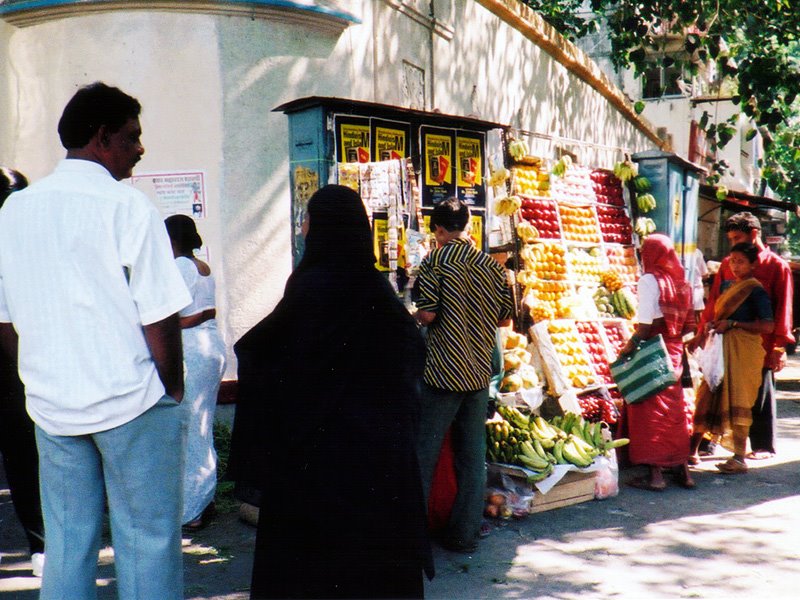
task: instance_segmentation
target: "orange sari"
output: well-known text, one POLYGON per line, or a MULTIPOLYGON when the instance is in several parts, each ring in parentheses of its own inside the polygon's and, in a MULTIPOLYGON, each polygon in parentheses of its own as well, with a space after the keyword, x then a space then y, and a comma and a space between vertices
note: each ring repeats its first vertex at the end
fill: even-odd
MULTIPOLYGON (((704 381, 698 389, 694 421, 694 433, 707 433, 722 436, 722 445, 730 449, 730 439, 733 427, 749 428, 752 423, 752 410, 761 382, 761 372, 765 352, 761 343, 762 335, 739 329, 732 329, 723 333, 724 373, 722 384, 712 393, 704 381)), ((762 286, 756 279, 750 278, 734 284, 717 299, 714 308, 714 320, 727 319, 750 295, 754 289, 762 286)))

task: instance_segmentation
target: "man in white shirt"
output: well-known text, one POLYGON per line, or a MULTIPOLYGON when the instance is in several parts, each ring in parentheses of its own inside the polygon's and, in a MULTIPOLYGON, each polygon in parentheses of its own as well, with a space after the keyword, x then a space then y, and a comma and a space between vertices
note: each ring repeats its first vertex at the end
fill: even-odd
POLYGON ((183 396, 182 348, 177 312, 192 300, 174 263, 162 217, 146 196, 120 180, 128 177, 145 150, 140 141, 139 102, 118 89, 97 82, 78 91, 65 108, 57 128, 67 154, 50 176, 9 197, 0 214, 0 343, 16 359, 26 391, 27 409, 36 425, 46 543, 41 598, 78 600, 97 597, 95 581, 105 500, 108 504, 120 598, 155 599, 183 599, 181 539, 180 531, 183 429, 178 404, 183 396))

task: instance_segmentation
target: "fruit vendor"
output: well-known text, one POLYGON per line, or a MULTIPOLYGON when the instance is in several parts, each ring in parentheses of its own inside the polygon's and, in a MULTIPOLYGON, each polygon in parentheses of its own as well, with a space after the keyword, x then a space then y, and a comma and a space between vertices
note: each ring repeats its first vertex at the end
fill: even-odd
MULTIPOLYGON (((762 335, 762 344, 766 353, 762 373, 762 381, 753 410, 753 419, 749 436, 751 451, 747 457, 751 459, 771 458, 775 453, 776 415, 776 395, 774 373, 780 371, 786 364, 785 346, 794 342, 792 331, 792 314, 793 282, 789 265, 765 245, 761 238, 761 225, 757 217, 749 212, 740 212, 728 218, 724 227, 730 246, 745 242, 753 244, 760 250, 753 274, 765 289, 771 301, 774 318, 774 329, 771 333, 762 335)), ((713 282, 705 309, 698 325, 698 332, 703 331, 704 325, 714 319, 714 307, 723 282, 735 279, 730 266, 730 257, 725 257, 713 282)))
MULTIPOLYGON (((680 373, 684 347, 682 337, 694 329, 694 314, 691 298, 691 288, 685 277, 685 272, 675 252, 670 238, 662 234, 653 234, 644 239, 641 250, 643 274, 638 283, 639 312, 636 331, 619 354, 624 355, 636 351, 639 342, 661 335, 674 371, 680 373)), ((623 414, 623 429, 630 439, 629 456, 632 464, 648 466, 647 476, 635 478, 627 482, 630 486, 653 491, 661 491, 667 486, 662 471, 667 468, 673 469, 679 486, 692 489, 695 484, 688 467, 690 434, 685 412, 685 403, 681 383, 677 382, 635 404, 626 404, 623 414)))
POLYGON ((446 432, 451 429, 456 471, 457 493, 448 523, 440 541, 444 547, 457 552, 473 552, 476 548, 482 515, 486 473, 485 469, 486 439, 484 426, 489 395, 492 353, 495 347, 497 327, 509 324, 512 314, 512 295, 503 267, 489 256, 475 248, 465 231, 470 217, 469 208, 455 197, 437 204, 432 213, 429 225, 439 247, 431 252, 422 263, 417 281, 417 320, 428 328, 427 349, 417 448, 426 501, 429 495, 434 471, 446 432))

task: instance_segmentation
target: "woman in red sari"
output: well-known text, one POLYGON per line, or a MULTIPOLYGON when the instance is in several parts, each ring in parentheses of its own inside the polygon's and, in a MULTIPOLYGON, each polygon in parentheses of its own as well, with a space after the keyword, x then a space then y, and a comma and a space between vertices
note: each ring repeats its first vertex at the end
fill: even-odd
MULTIPOLYGON (((682 336, 694 329, 691 288, 685 277, 685 272, 673 248, 671 238, 661 234, 652 234, 643 241, 641 252, 644 274, 640 279, 638 287, 639 305, 637 329, 620 354, 633 352, 639 342, 661 334, 664 340, 675 370, 679 374, 682 367, 683 344, 682 336)), ((629 454, 631 463, 648 466, 648 476, 632 479, 628 484, 642 489, 661 491, 667 486, 662 472, 664 468, 675 469, 677 483, 686 488, 693 488, 695 484, 689 471, 688 462, 690 451, 690 430, 685 409, 685 401, 680 381, 639 403, 626 405, 624 418, 630 439, 629 454)))

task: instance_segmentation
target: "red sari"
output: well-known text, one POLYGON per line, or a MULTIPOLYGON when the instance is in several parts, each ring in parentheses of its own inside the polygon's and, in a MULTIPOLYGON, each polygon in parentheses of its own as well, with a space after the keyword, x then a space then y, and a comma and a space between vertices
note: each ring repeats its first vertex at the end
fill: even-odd
MULTIPOLYGON (((670 467, 686 464, 690 452, 691 425, 687 417, 686 402, 679 382, 637 404, 626 405, 624 420, 630 442, 628 451, 630 463, 670 467)), ((662 334, 676 373, 681 373, 683 349, 682 333, 695 324, 691 300, 691 289, 685 278, 684 271, 668 237, 660 234, 653 234, 645 239, 642 248, 643 271, 656 277, 660 291, 659 303, 664 319, 656 319, 651 328, 651 336, 662 334)))

